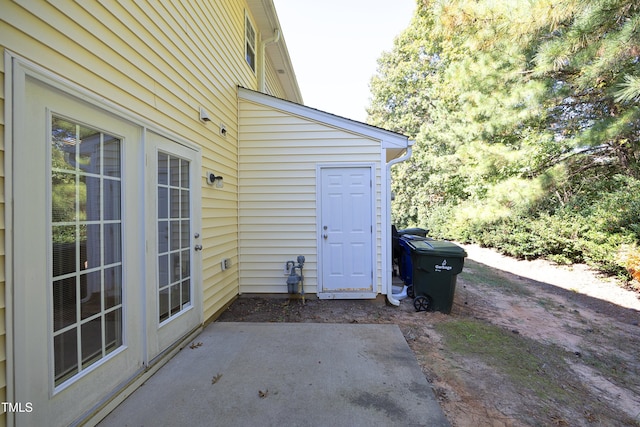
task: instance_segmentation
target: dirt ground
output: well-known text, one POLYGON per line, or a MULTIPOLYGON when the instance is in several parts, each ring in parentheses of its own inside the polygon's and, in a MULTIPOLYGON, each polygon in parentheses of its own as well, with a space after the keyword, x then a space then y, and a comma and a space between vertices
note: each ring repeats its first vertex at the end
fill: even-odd
POLYGON ((372 323, 393 323, 399 326, 452 426, 640 426, 640 301, 638 292, 625 289, 613 280, 601 277, 585 266, 560 267, 544 261, 519 261, 502 256, 491 250, 467 244, 468 257, 463 272, 458 276, 453 308, 449 315, 436 312, 416 312, 411 299, 403 299, 399 307, 389 306, 382 297, 375 300, 319 300, 312 296, 304 303, 284 297, 239 297, 217 321, 372 323))

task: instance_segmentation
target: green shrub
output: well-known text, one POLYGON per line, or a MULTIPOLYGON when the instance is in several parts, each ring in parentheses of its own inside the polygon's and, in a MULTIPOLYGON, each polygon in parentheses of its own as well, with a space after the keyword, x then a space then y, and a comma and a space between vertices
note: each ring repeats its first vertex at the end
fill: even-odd
MULTIPOLYGON (((584 262, 608 273, 630 277, 630 271, 620 259, 619 254, 622 246, 640 243, 640 181, 627 177, 616 176, 614 180, 575 194, 568 203, 556 204, 556 210, 549 210, 550 202, 538 191, 530 193, 535 195, 527 199, 526 192, 513 191, 516 179, 498 186, 488 193, 495 199, 478 201, 469 201, 456 205, 446 203, 428 210, 428 220, 422 225, 430 229, 432 236, 495 248, 505 254, 524 259, 545 258, 561 264, 580 263, 584 262), (538 206, 545 206, 545 210, 537 210, 538 206)), ((539 186, 529 184, 528 189, 534 188, 540 190, 539 186)))

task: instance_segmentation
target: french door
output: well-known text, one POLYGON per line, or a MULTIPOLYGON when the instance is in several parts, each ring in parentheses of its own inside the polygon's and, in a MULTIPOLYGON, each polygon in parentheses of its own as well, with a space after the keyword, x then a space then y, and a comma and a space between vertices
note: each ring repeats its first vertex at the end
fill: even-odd
POLYGON ((31 403, 32 412, 13 414, 15 425, 67 425, 87 414, 138 374, 164 351, 198 326, 202 320, 200 257, 199 152, 147 130, 24 74, 16 73, 14 79, 15 93, 14 134, 12 148, 12 226, 13 396, 14 402, 31 403))
POLYGON ((200 251, 203 247, 200 235, 199 204, 200 197, 199 158, 194 150, 149 131, 147 135, 147 193, 151 210, 148 216, 147 232, 150 250, 147 262, 149 282, 154 286, 147 291, 148 359, 152 359, 201 323, 201 298, 196 298, 200 293, 201 276, 200 251))
POLYGON ((67 425, 90 409, 143 367, 143 345, 140 328, 143 323, 141 292, 145 279, 138 266, 144 263, 144 239, 140 232, 142 223, 136 202, 140 189, 135 178, 142 134, 141 128, 91 107, 26 76, 15 84, 24 88, 25 97, 16 97, 16 121, 13 149, 13 238, 14 388, 15 402, 32 402, 32 412, 15 414, 16 425, 67 425))

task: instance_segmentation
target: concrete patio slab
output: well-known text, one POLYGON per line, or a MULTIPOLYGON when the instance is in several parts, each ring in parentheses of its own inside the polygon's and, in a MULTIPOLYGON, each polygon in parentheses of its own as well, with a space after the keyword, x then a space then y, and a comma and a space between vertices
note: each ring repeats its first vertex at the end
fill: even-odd
POLYGON ((187 346, 101 422, 99 426, 250 426, 445 426, 449 425, 410 348, 397 325, 362 324, 263 323, 210 323, 191 345, 187 346))

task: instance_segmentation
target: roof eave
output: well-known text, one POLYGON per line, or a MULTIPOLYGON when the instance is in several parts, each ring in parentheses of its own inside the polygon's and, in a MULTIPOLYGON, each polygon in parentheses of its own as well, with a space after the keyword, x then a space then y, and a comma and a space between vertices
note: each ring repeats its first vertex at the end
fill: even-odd
POLYGON ((247 0, 248 7, 252 12, 253 17, 259 33, 263 40, 273 37, 277 28, 280 32, 280 38, 278 42, 269 44, 265 47, 265 54, 274 66, 279 80, 288 99, 294 102, 302 104, 303 100, 302 96, 288 51, 284 35, 272 0, 247 0))

